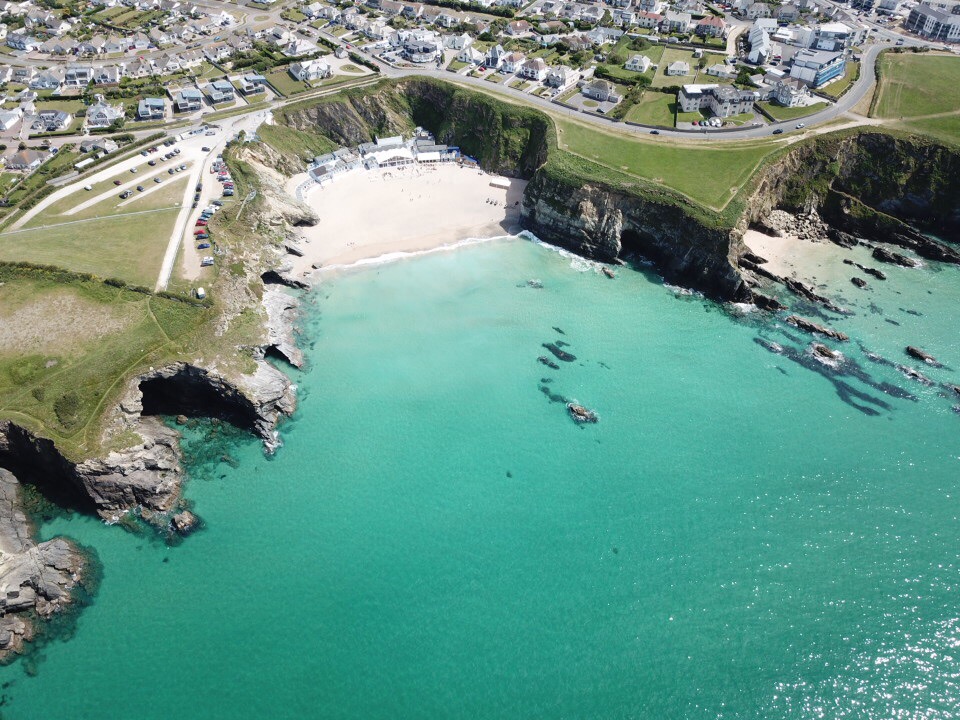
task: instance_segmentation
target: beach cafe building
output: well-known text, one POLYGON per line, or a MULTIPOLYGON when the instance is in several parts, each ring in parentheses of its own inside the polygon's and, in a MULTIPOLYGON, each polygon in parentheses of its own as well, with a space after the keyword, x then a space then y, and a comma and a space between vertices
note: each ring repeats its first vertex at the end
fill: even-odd
POLYGON ((309 176, 320 185, 333 180, 337 176, 361 167, 368 169, 405 166, 417 163, 435 163, 457 161, 460 156, 459 149, 436 144, 432 135, 424 131, 419 131, 413 138, 406 140, 401 136, 377 138, 375 142, 361 144, 355 151, 343 149, 315 158, 308 169, 309 176))

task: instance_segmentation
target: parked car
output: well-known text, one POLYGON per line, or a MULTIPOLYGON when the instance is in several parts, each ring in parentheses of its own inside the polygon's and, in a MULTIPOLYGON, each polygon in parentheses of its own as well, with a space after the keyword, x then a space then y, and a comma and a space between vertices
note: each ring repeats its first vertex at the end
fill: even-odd
POLYGON ((89 185, 85 185, 84 188, 86 191, 90 191, 92 190, 92 186, 88 184, 89 185))
POLYGON ((223 202, 219 200, 216 200, 212 201, 212 204, 218 207, 221 207, 223 204, 223 202))
POLYGON ((175 169, 173 168, 169 168, 167 172, 168 172, 168 174, 172 175, 175 173, 175 169))
POLYGON ((154 177, 153 181, 156 183, 160 183, 162 182, 162 178, 158 176, 156 177, 154 177))
POLYGON ((805 123, 801 123, 803 122, 796 124, 796 129, 801 129, 805 127, 805 123))
POLYGON ((148 165, 152 167, 157 165, 155 164, 157 164, 156 160, 150 160, 149 162, 148 160, 148 165))
POLYGON ((211 150, 211 148, 207 146, 204 146, 201 148, 202 152, 210 152, 211 150))
POLYGON ((210 243, 201 243, 196 246, 198 250, 211 248, 210 247, 210 243))
POLYGON ((659 135, 661 131, 657 130, 652 130, 651 129, 650 134, 655 135, 659 135))
POLYGON ((122 184, 121 180, 117 179, 118 180, 114 180, 114 185, 117 186, 121 185, 122 184))
POLYGON ((129 197, 133 194, 131 190, 127 190, 123 192, 118 196, 122 199, 125 199, 129 197))
POLYGON ((149 154, 147 150, 143 150, 140 154, 142 156, 148 156, 148 154, 149 154))
POLYGON ((196 186, 196 190, 197 192, 202 191, 203 185, 202 181, 200 182, 198 182, 196 186))
POLYGON ((783 133, 785 131, 781 128, 778 128, 774 130, 772 134, 774 135, 778 135, 783 133))
POLYGON ((143 192, 144 190, 144 186, 140 185, 139 184, 136 188, 138 192, 143 192))
POLYGON ((135 174, 136 173, 138 172, 138 168, 136 167, 132 167, 131 169, 130 167, 130 172, 135 174))
POLYGON ((207 221, 202 219, 198 219, 196 222, 196 226, 200 227, 205 226, 207 225, 207 221))

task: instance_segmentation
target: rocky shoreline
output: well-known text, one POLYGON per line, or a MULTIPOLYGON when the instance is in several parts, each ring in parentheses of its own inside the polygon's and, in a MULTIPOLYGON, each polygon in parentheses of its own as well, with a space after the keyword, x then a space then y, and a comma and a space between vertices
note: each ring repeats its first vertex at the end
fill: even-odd
POLYGON ((167 537, 186 536, 202 524, 187 508, 182 492, 184 478, 178 432, 161 421, 163 415, 221 418, 260 436, 266 452, 273 453, 280 445, 277 425, 296 408, 295 384, 264 358, 272 350, 298 368, 304 360, 293 335, 298 300, 277 288, 266 288, 263 299, 266 318, 266 342, 254 350, 255 370, 250 374, 221 373, 215 368, 180 362, 147 371, 131 380, 109 419, 107 435, 133 432, 141 441, 122 450, 74 463, 62 455, 55 444, 8 420, 0 421, 0 536, 0 662, 20 652, 36 632, 36 622, 50 617, 72 603, 71 591, 82 581, 86 559, 70 540, 59 538, 38 544, 20 502, 20 479, 76 499, 79 510, 94 513, 107 523, 133 522, 145 523, 167 537))

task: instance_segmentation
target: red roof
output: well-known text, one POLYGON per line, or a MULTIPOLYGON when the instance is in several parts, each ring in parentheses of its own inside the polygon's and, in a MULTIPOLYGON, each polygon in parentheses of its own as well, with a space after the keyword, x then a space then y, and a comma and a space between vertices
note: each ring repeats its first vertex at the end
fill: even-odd
POLYGON ((701 26, 715 26, 721 28, 725 27, 725 24, 721 18, 714 16, 709 16, 697 23, 701 26))

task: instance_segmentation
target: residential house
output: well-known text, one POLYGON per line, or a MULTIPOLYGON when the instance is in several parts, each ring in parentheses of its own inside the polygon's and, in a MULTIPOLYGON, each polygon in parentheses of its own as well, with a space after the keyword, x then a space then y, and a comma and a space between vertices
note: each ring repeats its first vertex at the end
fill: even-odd
POLYGON ((181 70, 188 70, 194 68, 199 68, 204 63, 204 56, 199 50, 189 50, 180 53, 178 57, 181 70))
POLYGON ((310 82, 322 79, 330 76, 331 72, 331 68, 329 64, 322 60, 318 59, 292 63, 289 67, 288 72, 295 80, 306 82, 310 82))
POLYGON ((0 84, 9 82, 13 75, 13 68, 9 65, 0 65, 0 84))
POLYGON ((668 65, 665 74, 668 76, 685 76, 690 74, 690 67, 688 63, 683 61, 678 60, 668 65))
POLYGON ((762 26, 754 25, 750 30, 748 34, 748 41, 750 45, 750 50, 748 56, 748 62, 755 64, 764 64, 769 60, 772 54, 772 45, 769 34, 762 26))
POLYGON ((448 49, 461 50, 471 46, 474 41, 470 35, 466 33, 445 36, 443 39, 444 47, 448 49))
POLYGON ((152 43, 148 35, 139 31, 131 38, 129 38, 129 48, 138 52, 149 49, 152 43))
POLYGON ((95 56, 103 53, 106 43, 106 38, 100 34, 85 41, 80 42, 77 47, 77 54, 81 56, 95 56))
POLYGON ((217 42, 205 45, 202 51, 205 58, 213 63, 221 62, 230 56, 233 51, 231 47, 224 42, 217 42))
POLYGON ((690 84, 682 86, 678 96, 678 102, 682 112, 695 112, 699 110, 708 110, 716 117, 724 118, 745 113, 752 112, 754 103, 759 99, 759 95, 755 91, 741 90, 725 85, 690 84))
POLYGON ((181 70, 181 62, 178 56, 169 53, 165 53, 152 61, 156 73, 162 75, 166 75, 175 73, 181 70))
POLYGON ((476 65, 481 65, 483 62, 485 57, 483 53, 472 47, 467 47, 460 51, 456 58, 458 62, 476 65))
POLYGON ((571 87, 576 83, 580 76, 579 72, 575 71, 568 67, 562 65, 550 67, 544 80, 545 84, 550 87, 555 88, 559 93, 571 87))
POLYGON ((770 5, 760 2, 754 2, 747 7, 744 14, 747 19, 754 20, 760 18, 771 18, 771 12, 770 5))
POLYGON ((7 47, 17 50, 22 50, 27 52, 31 52, 38 49, 42 43, 36 38, 21 32, 8 33, 6 40, 7 47))
POLYGON ((783 22, 793 22, 797 20, 800 14, 799 9, 796 5, 787 3, 776 8, 775 15, 777 20, 783 22))
POLYGON ((7 131, 11 130, 21 122, 24 114, 22 109, 18 107, 11 110, 4 110, 0 111, 0 131, 7 131))
POLYGON ((0 17, 19 17, 27 14, 33 7, 32 2, 13 2, 9 0, 2 0, 0 3, 0 17))
POLYGON ((708 15, 697 23, 695 31, 697 35, 704 37, 711 37, 722 38, 726 36, 727 30, 726 23, 720 18, 712 15, 708 15))
POLYGON ((137 115, 137 120, 164 120, 166 112, 166 99, 153 97, 153 98, 148 97, 140 100, 138 104, 137 115))
POLYGON ((508 23, 505 29, 505 34, 516 37, 532 32, 533 28, 531 24, 525 20, 520 20, 508 23))
POLYGON ((692 16, 688 13, 684 13, 668 10, 665 14, 660 27, 664 32, 675 33, 686 33, 690 28, 692 21, 692 16))
POLYGON ((517 52, 511 52, 505 56, 499 70, 500 73, 510 74, 517 73, 526 59, 526 57, 523 53, 517 52))
MULTIPOLYGON (((304 6, 299 10, 309 19, 316 19, 322 17, 321 14, 326 6, 318 2, 315 2, 304 6)), ((331 11, 336 9, 331 7, 331 11)), ((339 15, 339 11, 337 11, 337 15, 339 15)))
POLYGON ((129 48, 130 44, 128 40, 112 35, 107 38, 104 44, 103 52, 109 54, 123 53, 129 48))
POLYGON ((109 138, 99 137, 89 139, 82 141, 79 147, 80 151, 84 153, 93 152, 100 152, 107 154, 114 152, 119 148, 118 144, 109 138))
POLYGON ((62 110, 49 109, 40 111, 37 115, 38 122, 44 127, 41 128, 47 132, 53 132, 66 129, 72 122, 74 118, 72 114, 62 110))
POLYGON ((95 95, 95 103, 89 106, 86 113, 85 120, 87 127, 98 128, 102 128, 109 127, 118 121, 124 119, 124 109, 122 104, 118 104, 114 106, 108 105, 102 95, 95 95))
POLYGON ((600 102, 610 102, 614 103, 619 102, 620 98, 616 93, 613 85, 606 80, 596 79, 584 85, 581 91, 584 96, 600 102))
POLYGON ((484 66, 490 69, 499 69, 507 53, 505 51, 501 44, 497 44, 489 49, 485 55, 484 60, 484 66))
POLYGON ((734 66, 723 63, 717 63, 706 68, 705 71, 707 75, 718 78, 731 80, 737 77, 738 73, 734 66))
POLYGON ((255 73, 248 73, 243 76, 240 81, 241 88, 241 92, 247 96, 255 94, 264 93, 266 88, 266 77, 255 73))
POLYGON ((939 0, 932 2, 928 0, 923 0, 920 4, 910 10, 909 14, 904 22, 903 27, 907 30, 929 40, 941 42, 960 42, 960 5, 939 0))
MULTIPOLYGON (((864 31, 855 29, 843 23, 835 22, 822 24, 817 28, 815 49, 833 52, 840 52, 847 48, 862 42, 864 31)), ((958 12, 960 12, 960 4, 958 4, 958 12)))
POLYGON ((640 73, 648 72, 652 64, 651 59, 643 55, 638 54, 632 56, 626 63, 624 66, 627 70, 640 73))
POLYGON ((308 40, 301 38, 293 38, 283 48, 282 53, 287 57, 303 57, 317 53, 319 49, 316 44, 308 40))
POLYGON ((198 89, 189 87, 179 91, 173 96, 174 106, 178 112, 191 112, 200 110, 203 106, 203 95, 198 89))
POLYGON ((643 11, 636 14, 635 22, 638 27, 651 29, 659 27, 664 20, 664 16, 657 13, 643 11))
POLYGON ((11 81, 18 84, 29 86, 36 73, 36 69, 32 66, 16 66, 12 68, 11 81))
POLYGON ((125 68, 122 63, 117 65, 111 65, 98 68, 93 74, 93 83, 98 86, 105 85, 118 85, 125 74, 125 68))
POLYGON ((85 64, 70 63, 65 66, 65 72, 63 84, 68 87, 85 87, 93 81, 94 70, 92 66, 85 64))
POLYGON ((785 107, 794 107, 806 104, 809 97, 809 91, 806 85, 796 80, 779 80, 774 84, 771 99, 778 104, 785 107))
POLYGON ((140 78, 147 77, 153 74, 154 70, 151 64, 146 61, 137 59, 126 65, 125 70, 125 75, 132 78, 140 78))
POLYGON ((519 77, 538 82, 542 81, 546 78, 548 67, 545 61, 541 58, 532 58, 525 61, 521 66, 518 72, 519 77))
POLYGON ((637 16, 635 12, 628 10, 615 10, 613 13, 613 22, 619 26, 628 28, 636 24, 636 20, 637 16))
POLYGON ((47 154, 39 151, 26 149, 16 153, 7 160, 6 169, 11 170, 27 172, 31 172, 41 165, 43 161, 47 158, 47 154))
POLYGON ((277 26, 272 26, 265 33, 265 40, 270 44, 277 47, 283 47, 291 41, 292 37, 291 33, 283 27, 277 26))
POLYGON ((39 70, 30 82, 30 88, 36 90, 59 90, 64 81, 65 73, 63 67, 53 67, 47 69, 39 70))
POLYGON ((168 45, 173 41, 169 33, 159 28, 151 28, 148 33, 148 37, 151 43, 159 47, 168 45))
POLYGON ((215 80, 207 84, 206 89, 206 93, 212 105, 228 102, 233 102, 235 99, 235 88, 228 80, 215 80))

